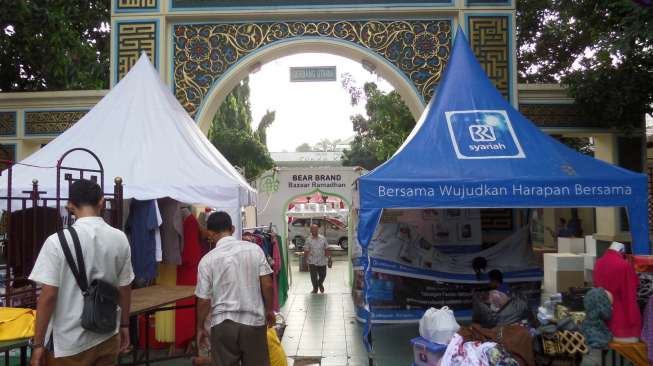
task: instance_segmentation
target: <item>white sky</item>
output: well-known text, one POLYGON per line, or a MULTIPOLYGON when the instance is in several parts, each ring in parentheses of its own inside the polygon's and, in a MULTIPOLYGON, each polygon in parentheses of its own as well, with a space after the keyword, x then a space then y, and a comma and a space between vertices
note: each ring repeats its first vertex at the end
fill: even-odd
POLYGON ((348 92, 341 86, 341 74, 350 73, 360 88, 367 81, 377 82, 381 90, 388 91, 393 89, 389 83, 364 69, 360 63, 338 56, 327 54, 298 54, 278 59, 262 66, 260 71, 250 75, 251 101, 254 129, 267 110, 276 110, 276 119, 268 130, 267 139, 268 147, 271 152, 294 151, 297 146, 305 142, 313 145, 323 139, 346 139, 354 135, 350 116, 365 113, 365 101, 355 107, 351 106, 348 92), (290 67, 300 67, 302 66, 336 66, 338 78, 336 82, 308 82, 290 83, 290 67))

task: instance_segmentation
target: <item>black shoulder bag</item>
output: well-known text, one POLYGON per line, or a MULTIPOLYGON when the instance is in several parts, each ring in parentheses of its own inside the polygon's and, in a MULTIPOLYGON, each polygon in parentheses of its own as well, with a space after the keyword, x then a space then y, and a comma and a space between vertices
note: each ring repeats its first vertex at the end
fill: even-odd
POLYGON ((89 331, 97 333, 108 333, 115 332, 117 325, 117 310, 119 294, 118 289, 111 284, 101 280, 93 280, 89 287, 88 283, 85 266, 78 234, 74 228, 70 226, 69 231, 73 240, 75 247, 77 262, 78 266, 76 266, 63 230, 57 232, 66 259, 69 266, 83 295, 83 310, 81 316, 81 324, 83 328, 89 331))

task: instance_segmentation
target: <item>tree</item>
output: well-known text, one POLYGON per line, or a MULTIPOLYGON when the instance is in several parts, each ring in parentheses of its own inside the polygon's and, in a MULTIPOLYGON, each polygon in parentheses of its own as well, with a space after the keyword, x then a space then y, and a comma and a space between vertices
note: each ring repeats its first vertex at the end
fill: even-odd
POLYGON ((594 0, 576 1, 554 0, 520 0, 518 4, 517 26, 518 30, 518 65, 520 80, 527 82, 561 82, 568 87, 569 92, 582 112, 601 127, 617 127, 623 130, 642 127, 644 115, 653 113, 653 10, 653 6, 646 6, 630 0, 594 0))
POLYGON ((385 161, 379 159, 372 153, 372 149, 367 146, 367 139, 357 135, 351 145, 350 149, 345 150, 342 160, 344 166, 359 166, 368 170, 372 170, 385 161))
POLYGON ((272 168, 273 163, 264 141, 266 134, 266 130, 274 120, 275 112, 267 112, 255 133, 251 126, 252 118, 249 98, 250 94, 249 82, 247 78, 229 94, 216 113, 209 130, 209 139, 231 164, 242 169, 248 181, 254 179, 266 170, 272 168))
POLYGON ((366 104, 366 116, 356 115, 351 118, 356 136, 351 148, 344 151, 343 164, 350 166, 361 166, 367 169, 373 169, 381 163, 389 159, 405 140, 415 126, 415 121, 407 106, 396 91, 385 93, 378 89, 376 83, 366 83, 363 88, 366 104))
POLYGON ((313 148, 312 150, 314 151, 323 152, 331 152, 336 151, 336 148, 340 141, 339 139, 331 141, 332 140, 327 139, 323 139, 317 143, 316 144, 313 148))
POLYGON ((91 89, 109 88, 109 44, 110 0, 49 1, 45 0, 17 0, 15 1, 0 1, 0 92, 17 91, 91 89))
POLYGON ((276 112, 268 110, 259 123, 257 127, 256 135, 258 139, 262 144, 267 145, 267 129, 271 126, 274 121, 276 116, 276 112))
POLYGON ((310 144, 306 143, 302 143, 302 144, 296 147, 295 151, 298 152, 312 152, 313 150, 313 149, 310 144))

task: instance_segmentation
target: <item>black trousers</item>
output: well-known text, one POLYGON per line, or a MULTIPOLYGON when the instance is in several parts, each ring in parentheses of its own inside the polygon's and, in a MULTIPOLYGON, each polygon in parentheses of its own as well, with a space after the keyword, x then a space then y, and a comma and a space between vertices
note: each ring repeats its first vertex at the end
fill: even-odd
POLYGON ((320 266, 309 264, 309 268, 312 285, 314 290, 318 290, 319 287, 322 287, 325 279, 327 270, 327 266, 320 266))

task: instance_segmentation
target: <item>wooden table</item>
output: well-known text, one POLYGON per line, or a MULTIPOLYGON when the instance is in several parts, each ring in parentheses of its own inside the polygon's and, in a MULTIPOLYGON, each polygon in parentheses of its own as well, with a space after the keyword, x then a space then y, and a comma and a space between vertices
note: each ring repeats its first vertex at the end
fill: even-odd
POLYGON ((135 316, 152 311, 163 306, 175 303, 178 301, 194 298, 195 286, 166 286, 156 285, 154 286, 132 290, 132 295, 130 312, 130 316, 135 316))
POLYGON ((150 365, 151 363, 192 356, 195 354, 184 354, 154 359, 150 359, 149 324, 149 318, 157 312, 191 308, 195 309, 195 313, 197 316, 196 302, 192 305, 177 306, 175 302, 194 298, 195 286, 165 286, 157 285, 144 288, 132 290, 132 295, 130 313, 130 323, 133 329, 138 321, 138 316, 145 316, 145 348, 143 356, 140 360, 138 354, 138 345, 133 343, 132 362, 123 364, 120 359, 119 365, 150 365))
POLYGON ((647 345, 641 342, 631 343, 613 342, 609 342, 608 349, 602 351, 602 359, 601 364, 606 366, 606 356, 611 353, 612 361, 611 365, 616 366, 618 361, 623 366, 626 360, 636 366, 645 366, 649 365, 647 350, 647 345))

